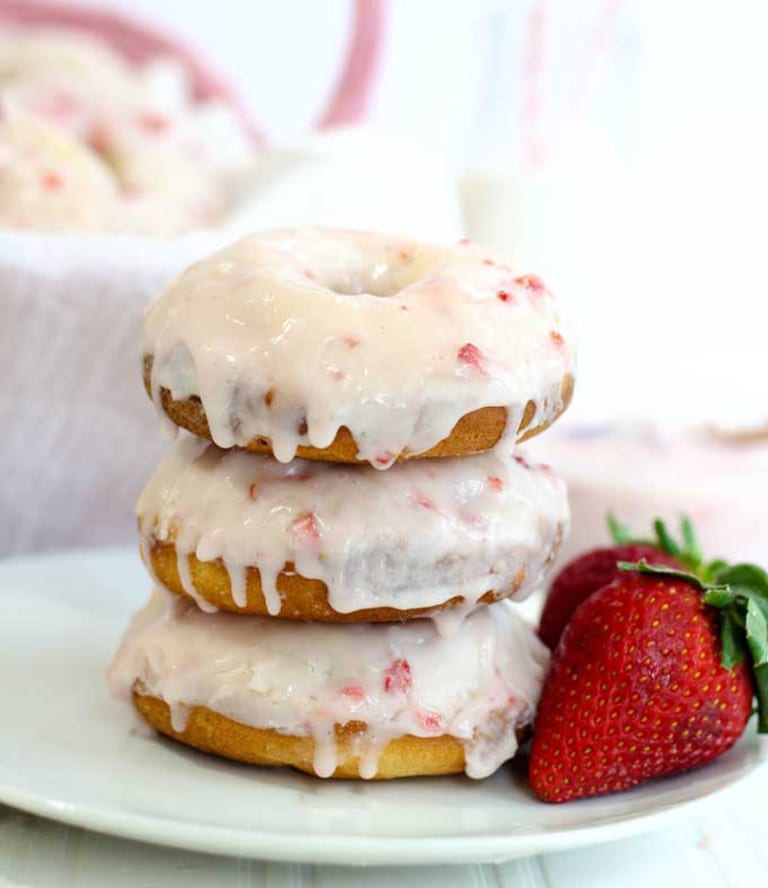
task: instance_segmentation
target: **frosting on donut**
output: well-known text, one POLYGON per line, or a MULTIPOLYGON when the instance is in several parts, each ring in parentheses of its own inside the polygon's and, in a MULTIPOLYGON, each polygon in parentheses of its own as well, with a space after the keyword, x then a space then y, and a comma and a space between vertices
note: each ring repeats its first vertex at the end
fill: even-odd
POLYGON ((273 729, 286 735, 312 737, 315 743, 314 768, 318 776, 329 777, 336 768, 335 726, 353 721, 367 724, 360 745, 361 776, 370 778, 376 775, 378 756, 389 740, 402 736, 433 737, 448 734, 464 743, 467 775, 477 778, 488 776, 517 751, 516 730, 532 722, 549 656, 532 629, 505 601, 472 613, 452 640, 441 639, 429 621, 377 625, 338 625, 301 623, 220 613, 206 615, 192 604, 161 590, 156 589, 149 603, 135 618, 109 671, 113 691, 127 697, 133 688, 162 698, 171 708, 174 731, 183 732, 190 707, 202 706, 248 726, 273 729))
POLYGON ((176 400, 200 397, 213 440, 222 447, 243 446, 256 437, 269 437, 275 457, 283 463, 294 458, 298 444, 327 448, 345 426, 357 442, 359 457, 378 468, 388 468, 402 451, 422 453, 446 438, 461 417, 483 407, 504 407, 508 411, 504 445, 508 451, 529 401, 537 407, 531 428, 555 417, 562 407, 562 382, 573 369, 573 354, 562 334, 551 294, 536 276, 517 276, 503 259, 467 242, 443 248, 367 233, 316 229, 285 229, 260 234, 239 242, 194 265, 173 282, 146 315, 143 352, 152 358, 152 393, 159 408, 161 389, 168 389, 176 400))
POLYGON ((379 606, 404 609, 434 607, 460 594, 469 610, 486 591, 506 591, 525 577, 516 594, 521 599, 539 586, 568 524, 568 508, 564 485, 547 467, 530 463, 520 452, 504 458, 492 452, 458 460, 428 460, 405 463, 392 472, 378 472, 368 466, 352 466, 296 460, 287 465, 242 450, 224 450, 186 435, 166 457, 141 495, 137 508, 145 559, 154 541, 174 541, 184 588, 203 608, 212 609, 197 593, 189 576, 188 557, 194 553, 200 561, 221 560, 230 575, 234 604, 245 607, 245 570, 256 566, 270 614, 278 614, 282 605, 275 579, 289 563, 300 576, 325 582, 330 606, 340 614, 379 606))

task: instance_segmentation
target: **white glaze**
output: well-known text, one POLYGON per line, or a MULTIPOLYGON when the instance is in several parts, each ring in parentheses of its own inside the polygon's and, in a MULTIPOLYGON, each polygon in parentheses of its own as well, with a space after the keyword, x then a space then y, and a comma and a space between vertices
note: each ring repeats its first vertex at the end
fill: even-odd
POLYGON ((167 388, 176 400, 199 396, 215 442, 223 447, 242 445, 257 436, 270 437, 276 459, 290 462, 299 444, 328 447, 341 427, 348 427, 358 445, 360 458, 386 469, 402 451, 424 452, 449 435, 459 418, 480 407, 503 406, 509 411, 504 446, 509 449, 528 400, 538 405, 532 427, 554 416, 560 410, 562 377, 573 370, 573 353, 562 337, 552 297, 537 278, 517 276, 502 258, 467 242, 445 248, 366 233, 317 229, 287 229, 263 233, 239 242, 194 265, 173 282, 146 315, 143 352, 153 357, 152 388, 158 408, 160 388, 167 388))
POLYGON ((308 624, 226 614, 207 615, 172 594, 156 589, 149 604, 136 616, 111 667, 110 678, 114 692, 127 697, 136 682, 148 693, 161 698, 170 705, 176 730, 183 730, 188 708, 201 705, 238 722, 257 728, 270 728, 287 735, 313 737, 316 747, 314 766, 318 776, 331 776, 336 766, 334 726, 360 720, 368 725, 359 747, 365 777, 374 777, 379 753, 389 740, 406 735, 421 737, 451 735, 464 743, 467 775, 485 778, 517 752, 516 729, 531 723, 547 668, 548 654, 531 629, 505 601, 475 612, 450 641, 441 638, 428 620, 380 626, 308 624))
POLYGON ((564 485, 547 467, 531 464, 519 452, 504 459, 492 452, 458 460, 425 460, 406 463, 389 472, 379 472, 368 466, 353 466, 297 460, 287 465, 241 450, 223 451, 213 445, 185 435, 165 458, 140 497, 137 509, 145 557, 155 540, 175 542, 183 587, 200 600, 189 575, 188 556, 194 553, 201 561, 221 560, 233 580, 233 596, 239 607, 245 604, 245 568, 258 567, 270 613, 278 614, 282 605, 275 578, 290 562, 299 575, 326 583, 330 605, 340 614, 378 606, 402 609, 434 607, 459 594, 465 597, 465 607, 444 619, 443 628, 449 631, 488 590, 505 593, 522 570, 526 578, 515 597, 523 598, 540 585, 568 524, 568 508, 564 485))

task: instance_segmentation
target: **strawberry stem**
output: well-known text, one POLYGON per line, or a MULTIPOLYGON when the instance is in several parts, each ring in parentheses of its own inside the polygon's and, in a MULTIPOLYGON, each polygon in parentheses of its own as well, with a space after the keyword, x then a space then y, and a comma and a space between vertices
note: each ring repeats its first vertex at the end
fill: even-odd
POLYGON ((691 519, 686 515, 681 515, 680 532, 682 543, 675 540, 664 522, 658 518, 653 521, 654 536, 647 538, 636 537, 626 525, 621 524, 610 512, 607 519, 609 531, 614 542, 618 545, 628 544, 643 545, 650 545, 675 558, 699 578, 708 581, 713 575, 713 568, 725 567, 725 562, 717 561, 709 563, 705 562, 691 519))
POLYGON ((697 563, 703 562, 703 555, 691 520, 687 515, 683 515, 681 522, 681 530, 686 554, 697 563))
POLYGON ((638 542, 627 526, 619 523, 613 513, 609 513, 607 517, 607 522, 612 539, 616 545, 622 545, 634 542, 638 542))

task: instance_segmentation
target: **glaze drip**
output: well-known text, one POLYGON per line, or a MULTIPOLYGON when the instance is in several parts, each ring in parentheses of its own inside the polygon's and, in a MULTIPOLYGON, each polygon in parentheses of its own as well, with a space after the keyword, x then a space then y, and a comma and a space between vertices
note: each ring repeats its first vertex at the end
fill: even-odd
POLYGON ((486 777, 517 752, 516 730, 530 723, 539 697, 549 656, 533 631, 505 601, 472 613, 450 642, 440 637, 428 620, 389 625, 331 625, 287 622, 221 613, 210 615, 158 588, 145 608, 136 616, 109 671, 113 691, 127 697, 135 686, 170 705, 175 729, 183 731, 185 714, 193 706, 203 706, 245 725, 276 730, 290 736, 311 736, 315 744, 314 768, 318 776, 331 776, 337 763, 334 727, 356 721, 368 726, 357 742, 362 777, 375 777, 379 755, 390 740, 407 735, 419 737, 454 736, 464 745, 467 775, 477 778, 486 777))
POLYGON ((404 609, 435 607, 460 594, 465 602, 454 612, 439 615, 441 629, 452 632, 488 590, 504 594, 518 584, 516 598, 523 598, 540 585, 569 524, 565 488, 547 467, 530 462, 518 451, 503 458, 492 452, 458 460, 429 460, 402 464, 393 472, 378 472, 371 468, 294 460, 289 466, 240 450, 227 451, 185 435, 167 456, 143 492, 137 506, 143 550, 148 553, 156 542, 174 542, 183 586, 196 601, 201 601, 188 570, 190 554, 202 561, 221 560, 230 577, 234 604, 245 606, 247 568, 257 568, 270 614, 279 614, 282 602, 276 583, 278 575, 289 564, 300 576, 324 582, 328 590, 329 605, 340 614, 376 607, 404 609))

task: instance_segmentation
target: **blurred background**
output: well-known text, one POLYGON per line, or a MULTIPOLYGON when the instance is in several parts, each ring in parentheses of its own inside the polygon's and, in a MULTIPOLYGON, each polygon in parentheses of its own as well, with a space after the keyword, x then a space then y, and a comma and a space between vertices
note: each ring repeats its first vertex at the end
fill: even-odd
MULTIPOLYGON (((580 411, 624 416, 668 414, 680 420, 760 421, 766 417, 765 388, 755 361, 763 340, 762 217, 768 194, 765 160, 768 138, 764 95, 768 64, 764 51, 768 12, 759 0, 693 2, 689 0, 476 0, 472 2, 362 3, 381 30, 370 91, 353 122, 367 122, 382 140, 376 152, 387 153, 386 138, 407 142, 447 170, 445 185, 461 203, 463 228, 518 257, 521 264, 551 278, 562 302, 580 323, 580 411), (628 354, 628 340, 640 347, 628 354)), ((178 0, 120 0, 121 9, 161 23, 205 53, 241 92, 270 145, 301 142, 320 121, 343 64, 355 12, 349 0, 271 2, 191 4, 178 0)), ((395 182, 408 159, 399 154, 386 174, 401 202, 402 228, 417 211, 395 182)), ((444 236, 450 224, 435 212, 434 237, 444 236)), ((434 195, 436 209, 444 213, 445 195, 434 195)))
MULTIPOLYGON (((763 495, 768 489, 765 323, 768 319, 763 272, 768 140, 766 28, 768 9, 760 0, 578 0, 474 0, 470 3, 429 0, 297 0, 203 3, 124 0, 82 6, 0 1, 0 26, 72 27, 116 48, 139 69, 153 69, 142 94, 183 119, 209 153, 203 173, 193 164, 174 192, 160 194, 176 155, 157 155, 150 171, 140 136, 118 133, 104 152, 126 192, 156 189, 140 213, 125 214, 123 231, 102 221, 120 215, 104 209, 68 231, 67 207, 41 225, 5 210, 15 199, 3 182, 13 168, 15 134, 0 134, 0 271, 4 322, 0 328, 0 419, 6 432, 0 458, 14 476, 0 497, 0 547, 5 552, 131 539, 131 503, 162 446, 140 389, 136 358, 141 310, 165 280, 190 260, 241 233, 274 225, 308 223, 373 228, 441 241, 467 236, 508 252, 521 272, 535 272, 549 281, 578 337, 579 369, 576 399, 560 431, 539 446, 572 481, 575 547, 593 539, 608 506, 639 522, 658 511, 693 511, 711 545, 754 557, 766 554, 763 495), (197 184, 238 167, 237 201, 203 212, 197 184), (180 223, 168 231, 157 225, 172 202, 180 223), (190 112, 190 95, 214 109, 190 112)), ((40 77, 17 87, 22 62, 4 63, 0 44, 0 89, 4 108, 38 111, 40 77)), ((144 128, 162 128, 154 106, 144 128)), ((101 151, 91 120, 88 150, 101 151)))

